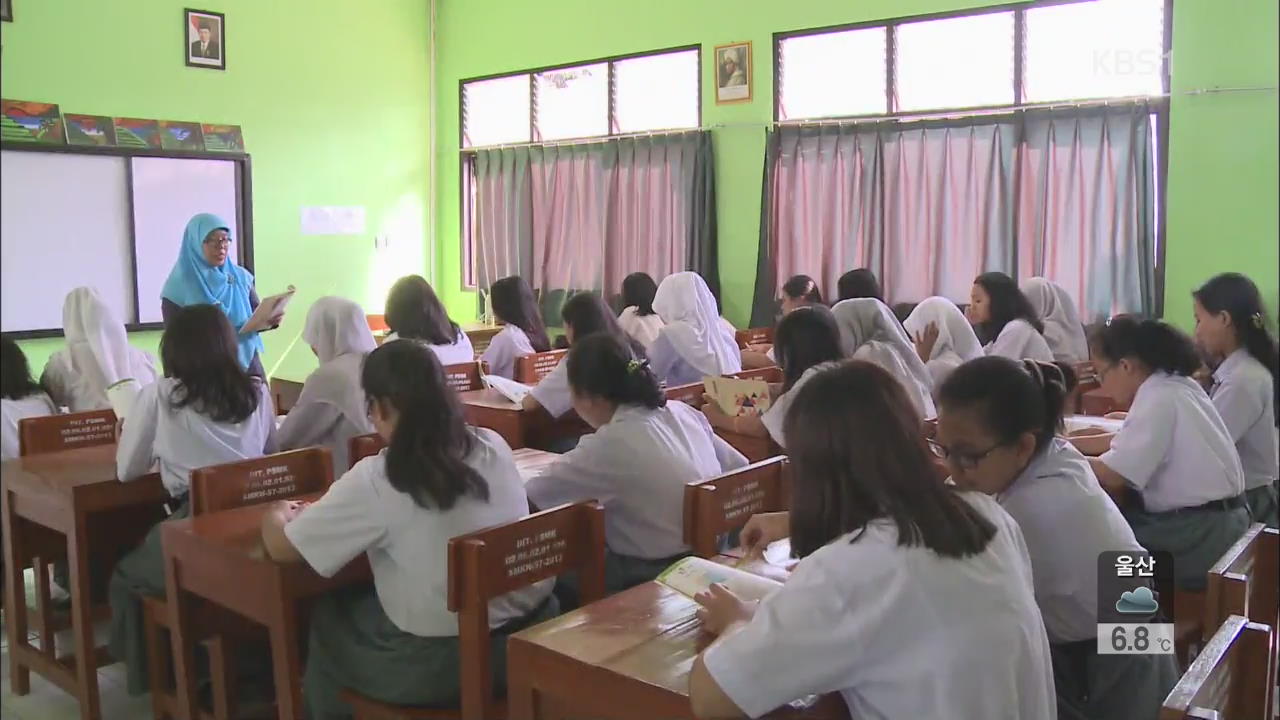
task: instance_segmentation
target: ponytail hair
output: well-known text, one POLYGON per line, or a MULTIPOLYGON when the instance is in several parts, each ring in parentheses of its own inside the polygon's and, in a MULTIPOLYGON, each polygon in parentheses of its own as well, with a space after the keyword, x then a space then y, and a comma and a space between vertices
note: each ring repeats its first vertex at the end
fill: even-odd
POLYGON ((809 275, 795 275, 782 285, 782 291, 787 297, 797 300, 802 300, 811 304, 823 304, 822 296, 816 282, 809 275))
POLYGON ((1223 273, 1212 278, 1192 294, 1204 309, 1211 313, 1228 312, 1238 343, 1270 372, 1272 376, 1276 422, 1280 425, 1280 379, 1277 375, 1280 369, 1276 338, 1268 331, 1266 314, 1258 288, 1248 277, 1238 273, 1223 273))
POLYGON ((839 330, 831 310, 820 304, 799 308, 781 318, 775 330, 774 345, 774 355, 783 372, 783 392, 789 391, 807 370, 822 363, 842 360, 844 356, 841 348, 839 330))
POLYGON ((581 292, 574 295, 562 306, 561 315, 563 322, 573 330, 575 344, 587 336, 599 333, 611 335, 630 348, 633 355, 640 358, 645 356, 643 346, 629 336, 622 329, 613 313, 600 297, 590 292, 581 292))
POLYGON ((511 276, 494 281, 490 287, 490 297, 493 311, 498 319, 523 331, 534 351, 539 353, 549 351, 551 347, 533 290, 521 276, 511 276))
POLYGON ((657 289, 657 284, 649 274, 642 272, 634 272, 625 277, 622 284, 622 301, 623 307, 636 307, 638 316, 647 316, 656 314, 652 306, 657 289))
POLYGON ((639 405, 651 409, 665 407, 666 399, 658 381, 647 361, 635 355, 630 347, 609 333, 595 333, 575 341, 566 359, 569 384, 575 394, 602 398, 618 405, 639 405))
POLYGON ((1157 371, 1189 377, 1201 367, 1201 359, 1192 340, 1185 333, 1162 321, 1142 318, 1132 315, 1120 315, 1112 318, 1105 324, 1094 331, 1090 343, 1091 353, 1114 363, 1126 358, 1136 359, 1153 372, 1157 371))
POLYGON ((393 408, 400 414, 385 454, 386 472, 390 485, 408 495, 421 508, 450 510, 463 495, 488 502, 489 485, 465 460, 475 446, 475 440, 465 424, 458 396, 448 385, 441 364, 428 346, 415 342, 395 342, 382 345, 367 356, 362 369, 361 382, 368 404, 379 403, 393 408))
POLYGON ((998 356, 987 356, 965 363, 949 375, 939 390, 939 402, 947 410, 977 409, 987 430, 1005 443, 1012 442, 1024 433, 1031 432, 1036 438, 1036 452, 1043 450, 1061 429, 1063 413, 1070 384, 1059 365, 1030 360, 1018 361, 998 356))

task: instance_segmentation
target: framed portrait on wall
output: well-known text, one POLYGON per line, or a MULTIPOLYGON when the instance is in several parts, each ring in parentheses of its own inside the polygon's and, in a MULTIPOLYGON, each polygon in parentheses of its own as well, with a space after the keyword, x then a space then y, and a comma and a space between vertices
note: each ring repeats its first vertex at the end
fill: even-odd
POLYGON ((0 0, 0 20, 12 22, 13 20, 13 15, 12 0, 0 0))
POLYGON ((215 12, 187 9, 184 12, 184 54, 187 66, 218 70, 226 70, 226 44, 224 14, 215 12))
POLYGON ((714 50, 716 81, 716 104, 748 102, 752 99, 752 79, 751 42, 741 42, 716 46, 714 50))

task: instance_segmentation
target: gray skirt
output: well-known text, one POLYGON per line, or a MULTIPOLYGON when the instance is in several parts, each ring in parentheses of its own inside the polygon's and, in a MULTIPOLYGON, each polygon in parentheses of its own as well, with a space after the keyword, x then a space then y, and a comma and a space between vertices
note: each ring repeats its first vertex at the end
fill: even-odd
POLYGON ((1099 655, 1096 651, 1096 640, 1087 640, 1073 643, 1051 644, 1050 649, 1056 691, 1059 720, 1157 720, 1163 701, 1179 679, 1174 655, 1099 655))
POLYGON ((1253 522, 1262 523, 1269 527, 1274 528, 1278 527, 1278 509, 1280 505, 1277 501, 1277 489, 1275 484, 1256 487, 1245 491, 1246 498, 1249 506, 1250 516, 1253 522))
MULTIPOLYGON (((149 690, 147 657, 142 615, 141 595, 162 596, 166 593, 164 564, 161 540, 161 522, 153 526, 139 546, 125 556, 117 563, 108 584, 108 598, 111 610, 110 638, 108 648, 114 658, 125 663, 127 676, 127 690, 132 695, 141 695, 149 690)), ((190 507, 185 497, 174 513, 163 522, 189 517, 190 507)))
MULTIPOLYGON (((338 697, 345 687, 382 702, 405 706, 456 707, 460 696, 459 641, 457 637, 423 637, 402 631, 387 616, 372 585, 362 585, 333 592, 316 601, 311 615, 308 652, 303 680, 303 690, 309 718, 313 720, 339 720, 353 717, 351 708, 338 697)), ((527 616, 510 622, 491 633, 491 666, 496 694, 506 691, 506 636, 558 614, 554 597, 550 597, 527 616)))
POLYGON ((1154 513, 1130 507, 1122 510, 1139 543, 1150 552, 1167 551, 1174 557, 1174 584, 1179 590, 1202 591, 1206 587, 1208 570, 1246 530, 1250 520, 1247 508, 1190 510, 1154 513))

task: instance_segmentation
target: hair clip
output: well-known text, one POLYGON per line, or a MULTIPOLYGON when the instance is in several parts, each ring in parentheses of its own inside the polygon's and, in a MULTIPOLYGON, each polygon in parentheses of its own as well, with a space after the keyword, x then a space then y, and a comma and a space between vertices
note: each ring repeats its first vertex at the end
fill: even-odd
POLYGON ((1252 322, 1255 328, 1262 329, 1264 326, 1263 318, 1262 314, 1259 312, 1255 313, 1251 316, 1252 322))
POLYGON ((631 359, 627 365, 627 370, 628 374, 633 374, 642 369, 647 369, 649 366, 649 361, 646 359, 642 361, 631 359))

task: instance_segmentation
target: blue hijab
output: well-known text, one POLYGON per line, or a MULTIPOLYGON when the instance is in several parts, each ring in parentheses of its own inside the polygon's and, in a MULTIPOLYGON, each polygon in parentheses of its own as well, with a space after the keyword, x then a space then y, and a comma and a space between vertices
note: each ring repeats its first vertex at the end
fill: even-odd
MULTIPOLYGON (((180 306, 203 304, 213 304, 225 313, 237 333, 252 315, 250 296, 254 281, 253 275, 233 262, 229 256, 221 267, 213 267, 204 259, 203 242, 211 232, 220 229, 230 232, 229 224, 216 215, 203 213, 193 217, 187 224, 178 257, 162 289, 162 297, 180 306)), ((257 332, 246 335, 238 335, 238 356, 242 367, 248 368, 255 354, 263 352, 263 344, 257 332)))

